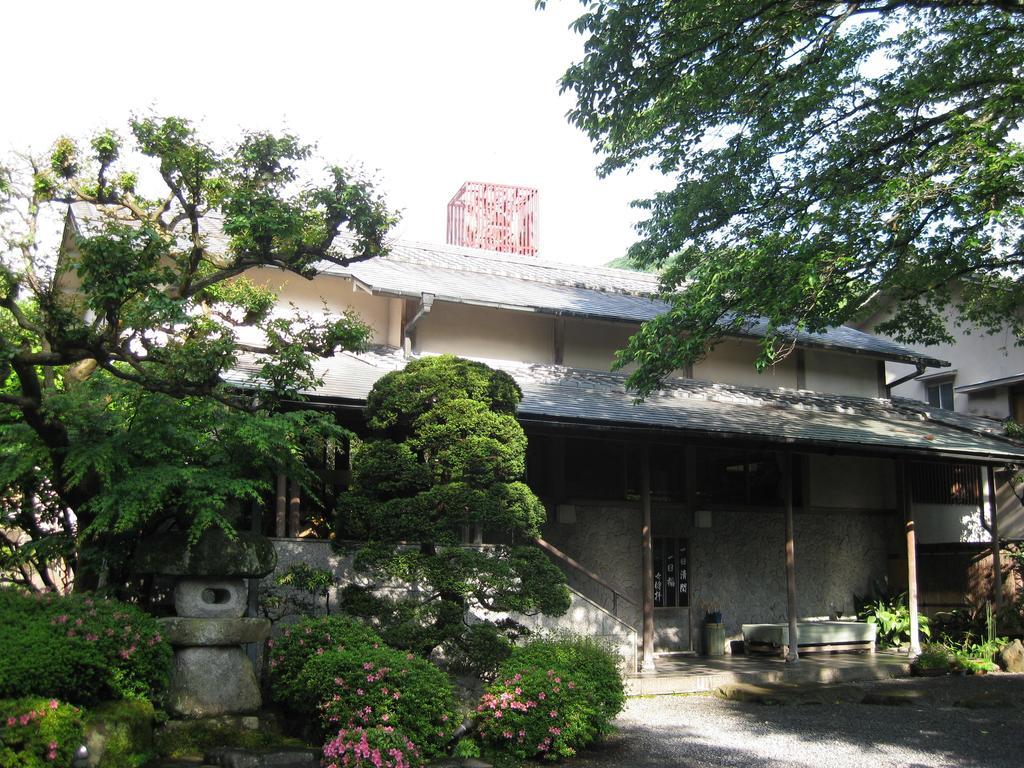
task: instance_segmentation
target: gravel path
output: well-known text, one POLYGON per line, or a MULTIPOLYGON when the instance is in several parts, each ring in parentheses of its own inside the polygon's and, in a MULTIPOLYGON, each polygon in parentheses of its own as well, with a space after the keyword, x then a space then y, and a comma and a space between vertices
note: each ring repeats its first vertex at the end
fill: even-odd
POLYGON ((846 768, 856 766, 868 768, 942 766, 990 768, 1020 768, 1024 763, 1024 675, 992 675, 975 677, 901 680, 862 684, 856 687, 883 694, 892 691, 920 690, 925 696, 913 705, 890 705, 841 703, 774 706, 728 701, 706 695, 668 696, 631 699, 616 722, 620 732, 602 744, 581 753, 571 764, 577 768, 620 767, 651 768, 712 766, 790 768, 846 768), (969 699, 977 708, 955 705, 969 699))

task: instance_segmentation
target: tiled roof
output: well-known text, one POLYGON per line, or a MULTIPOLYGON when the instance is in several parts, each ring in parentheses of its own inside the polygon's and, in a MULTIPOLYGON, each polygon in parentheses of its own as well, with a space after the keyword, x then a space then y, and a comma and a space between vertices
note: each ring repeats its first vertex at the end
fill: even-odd
MULTIPOLYGON (((666 312, 670 305, 658 298, 658 278, 654 275, 604 267, 585 267, 463 247, 394 242, 388 256, 343 267, 326 261, 318 265, 324 272, 353 278, 374 293, 411 298, 427 293, 440 300, 613 321, 643 322, 666 312)), ((882 359, 941 367, 949 364, 884 339, 844 325, 819 333, 798 332, 793 334, 800 345, 868 355, 882 359)), ((748 322, 737 335, 758 338, 765 334, 768 322, 758 319, 748 322)))
MULTIPOLYGON (((483 361, 512 375, 524 392, 518 411, 520 419, 618 427, 626 429, 665 430, 702 436, 788 444, 795 448, 846 450, 859 453, 906 453, 935 454, 958 458, 1016 461, 1024 460, 1024 447, 1001 436, 999 422, 935 409, 917 401, 816 394, 804 391, 739 386, 674 378, 639 404, 626 388, 624 375, 554 366, 487 360, 483 361)), ((362 404, 377 378, 404 365, 401 355, 385 347, 360 355, 345 353, 317 363, 324 382, 311 396, 362 404)), ((246 377, 240 370, 235 377, 240 384, 246 377)), ((254 369, 251 363, 244 367, 249 374, 254 369)))
MULTIPOLYGON (((613 321, 642 323, 667 311, 670 305, 657 298, 658 278, 654 275, 613 268, 576 265, 459 246, 393 242, 388 256, 343 266, 324 260, 317 268, 327 274, 353 278, 375 294, 417 298, 426 292, 439 300, 613 321)), ((800 345, 867 355, 886 360, 943 367, 948 363, 855 329, 843 326, 820 333, 797 332, 793 334, 800 345)), ((208 247, 213 253, 223 253, 229 246, 216 218, 208 217, 202 224, 208 247)), ((86 227, 103 215, 95 206, 78 202, 71 209, 78 225, 86 227)), ((763 337, 768 323, 757 319, 749 322, 738 336, 763 337)), ((336 243, 340 253, 344 253, 349 239, 341 236, 336 243)))

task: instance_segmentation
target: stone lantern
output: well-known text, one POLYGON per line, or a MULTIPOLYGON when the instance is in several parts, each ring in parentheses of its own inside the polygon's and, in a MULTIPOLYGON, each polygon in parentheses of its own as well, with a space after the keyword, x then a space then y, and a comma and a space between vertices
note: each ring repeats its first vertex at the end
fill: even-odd
POLYGON ((135 554, 133 569, 136 573, 151 573, 175 577, 174 604, 177 616, 160 619, 161 632, 175 650, 167 705, 169 712, 182 717, 201 718, 256 712, 262 704, 257 676, 242 644, 263 642, 270 632, 270 623, 267 619, 245 618, 248 590, 245 578, 262 578, 274 570, 277 557, 270 540, 256 534, 239 531, 233 540, 218 528, 210 528, 190 547, 185 533, 172 533, 153 536, 141 542, 135 554))

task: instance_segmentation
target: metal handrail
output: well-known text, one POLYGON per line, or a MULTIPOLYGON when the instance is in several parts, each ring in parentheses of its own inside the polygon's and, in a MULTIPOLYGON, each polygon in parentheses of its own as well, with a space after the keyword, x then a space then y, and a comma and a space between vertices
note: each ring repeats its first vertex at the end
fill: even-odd
POLYGON ((596 583, 610 591, 612 595, 612 615, 617 618, 617 611, 618 599, 620 598, 631 605, 636 606, 637 604, 595 573, 591 571, 573 558, 542 538, 538 537, 535 542, 543 549, 575 570, 581 573, 596 583))

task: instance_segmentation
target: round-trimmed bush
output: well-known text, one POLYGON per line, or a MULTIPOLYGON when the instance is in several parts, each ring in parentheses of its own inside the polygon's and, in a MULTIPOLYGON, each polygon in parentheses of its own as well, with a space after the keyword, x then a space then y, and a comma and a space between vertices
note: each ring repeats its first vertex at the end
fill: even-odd
POLYGON ((325 768, 414 768, 425 764, 413 742, 400 731, 390 726, 364 728, 359 726, 349 729, 341 729, 335 738, 327 742, 323 749, 325 768))
POLYGON ((299 676, 298 686, 306 690, 308 703, 319 702, 320 717, 329 733, 340 728, 393 727, 402 732, 427 758, 440 754, 449 740, 458 718, 453 690, 447 675, 427 660, 384 646, 366 648, 350 647, 343 650, 326 651, 310 658, 299 676))
POLYGON ((549 760, 558 760, 575 754, 576 750, 612 731, 611 721, 625 703, 624 688, 618 669, 618 657, 598 641, 580 637, 536 640, 515 650, 499 669, 497 681, 488 687, 475 712, 481 739, 495 749, 508 752, 521 759, 539 756, 549 760))
POLYGON ((78 708, 52 699, 27 697, 0 701, 0 768, 51 768, 55 766, 70 766, 76 751, 84 740, 84 726, 81 712, 78 708))
POLYGON ((80 595, 27 594, 13 589, 0 589, 0 644, 5 660, 0 666, 0 697, 40 695, 80 704, 103 700, 140 698, 159 699, 166 689, 172 653, 170 645, 162 640, 156 620, 134 606, 114 600, 80 595))
POLYGON ((351 618, 340 616, 330 616, 302 620, 286 628, 280 636, 267 641, 268 649, 268 666, 271 695, 274 700, 296 711, 307 711, 311 704, 314 710, 319 701, 310 701, 310 691, 299 683, 299 676, 307 661, 312 657, 330 650, 337 651, 348 649, 368 649, 385 645, 379 635, 367 626, 351 618))

